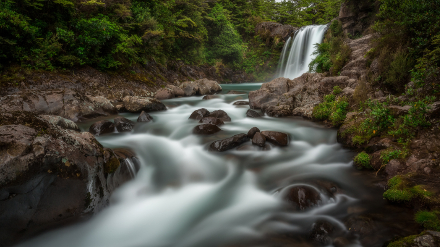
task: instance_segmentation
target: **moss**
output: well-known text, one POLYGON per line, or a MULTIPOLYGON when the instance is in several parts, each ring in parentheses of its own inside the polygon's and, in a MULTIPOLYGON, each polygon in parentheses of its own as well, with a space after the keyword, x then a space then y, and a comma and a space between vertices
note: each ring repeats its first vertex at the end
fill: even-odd
POLYGON ((118 167, 120 166, 120 162, 119 161, 116 157, 112 157, 104 166, 104 173, 111 173, 115 172, 118 167))
POLYGON ((414 244, 414 239, 418 237, 420 235, 411 235, 413 236, 409 236, 396 241, 389 244, 388 245, 387 247, 397 247, 412 246, 413 242, 414 244))
POLYGON ((417 198, 429 200, 433 193, 426 188, 425 186, 421 185, 415 185, 413 186, 410 180, 411 174, 405 176, 399 175, 392 178, 388 181, 388 185, 389 189, 383 194, 383 197, 391 201, 396 202, 407 202, 417 198))
POLYGON ((366 152, 362 152, 358 154, 354 159, 355 164, 364 168, 369 169, 374 169, 371 166, 370 162, 370 158, 368 154, 366 152))
POLYGON ((430 230, 440 231, 440 221, 439 217, 440 215, 440 211, 431 211, 433 212, 425 211, 419 211, 415 216, 415 221, 424 227, 425 229, 430 230))

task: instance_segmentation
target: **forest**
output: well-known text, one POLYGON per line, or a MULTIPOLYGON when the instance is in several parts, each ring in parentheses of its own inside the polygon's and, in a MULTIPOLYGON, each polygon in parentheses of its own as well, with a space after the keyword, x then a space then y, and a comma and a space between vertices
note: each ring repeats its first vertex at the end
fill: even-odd
POLYGON ((257 75, 258 67, 263 65, 270 70, 275 70, 283 43, 269 45, 254 31, 257 24, 264 21, 271 21, 298 27, 311 24, 326 24, 338 16, 341 0, 288 0, 280 2, 273 0, 221 0, 215 1, 195 0, 10 0, 0 1, 0 71, 14 65, 36 70, 67 70, 80 66, 90 66, 103 71, 123 69, 137 64, 141 65, 151 61, 165 65, 169 61, 181 61, 187 64, 196 65, 207 64, 211 65, 222 64, 234 69, 244 70, 257 75))

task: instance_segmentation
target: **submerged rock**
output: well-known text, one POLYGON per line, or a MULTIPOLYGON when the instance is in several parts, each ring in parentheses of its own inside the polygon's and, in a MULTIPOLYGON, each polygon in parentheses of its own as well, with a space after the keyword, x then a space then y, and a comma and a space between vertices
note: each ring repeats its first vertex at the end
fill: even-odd
POLYGON ((289 135, 285 133, 272 131, 262 131, 261 133, 266 137, 267 141, 278 146, 288 146, 290 141, 289 135))
POLYGON ((298 210, 305 210, 313 207, 319 204, 321 199, 320 194, 317 190, 310 186, 301 185, 299 186, 293 186, 289 188, 288 188, 283 192, 284 194, 283 198, 298 210))
POLYGON ((144 111, 148 112, 155 111, 159 111, 166 110, 166 106, 158 100, 153 98, 147 97, 131 96, 127 96, 123 99, 124 105, 125 107, 128 112, 136 113, 144 111))
POLYGON ((113 133, 115 129, 115 127, 114 123, 108 120, 102 120, 95 123, 91 126, 90 125, 89 132, 92 134, 96 136, 99 136, 104 134, 113 133))
POLYGON ((203 100, 207 100, 219 98, 219 96, 215 95, 207 95, 202 98, 203 100))
POLYGON ((118 132, 122 132, 131 131, 135 125, 136 124, 132 121, 123 117, 118 117, 114 119, 114 123, 116 128, 118 131, 118 132))
POLYGON ((209 117, 210 116, 210 112, 206 109, 204 108, 200 108, 202 109, 199 109, 195 111, 190 115, 189 119, 200 120, 205 117, 209 117))
POLYGON ((239 105, 240 106, 245 105, 249 105, 249 102, 247 101, 237 101, 232 104, 234 105, 239 105))
POLYGON ((262 147, 266 146, 265 145, 266 141, 265 135, 264 137, 260 132, 256 132, 254 136, 253 135, 252 144, 262 147))
POLYGON ((252 118, 258 118, 262 116, 257 112, 253 110, 249 109, 246 113, 246 116, 252 118))
POLYGON ((248 138, 252 139, 257 132, 261 132, 260 131, 257 127, 254 127, 250 129, 247 134, 248 138))
POLYGON ((216 133, 222 130, 217 126, 212 124, 201 124, 203 125, 199 125, 195 127, 194 126, 193 132, 194 134, 203 135, 208 135, 216 133))
POLYGON ((152 117, 144 111, 142 111, 137 120, 137 122, 148 122, 153 121, 153 117, 152 117))
POLYGON ((237 147, 243 143, 249 141, 249 139, 246 134, 240 134, 236 135, 233 135, 235 136, 226 139, 214 141, 210 146, 210 151, 216 151, 221 152, 226 151, 233 148, 237 147))
POLYGON ((218 110, 211 112, 209 116, 211 117, 215 117, 222 120, 222 121, 227 122, 231 121, 231 119, 225 111, 221 110, 218 110))
POLYGON ((200 123, 208 124, 212 124, 218 126, 220 126, 224 124, 225 123, 221 120, 217 118, 213 117, 204 117, 206 118, 202 118, 199 122, 200 123))

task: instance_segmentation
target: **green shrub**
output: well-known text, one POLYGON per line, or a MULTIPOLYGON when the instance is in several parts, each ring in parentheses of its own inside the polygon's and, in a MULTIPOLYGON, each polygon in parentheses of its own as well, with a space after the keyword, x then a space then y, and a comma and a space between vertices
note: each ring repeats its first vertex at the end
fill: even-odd
POLYGON ((335 20, 331 23, 330 28, 331 32, 333 37, 337 37, 341 35, 342 35, 343 30, 342 25, 338 20, 335 20))
POLYGON ((394 202, 401 202, 410 201, 415 198, 425 198, 429 197, 433 195, 433 193, 427 190, 421 185, 411 186, 410 182, 407 179, 400 175, 399 175, 392 178, 388 181, 388 185, 389 189, 383 194, 384 198, 394 202))
POLYGON ((324 102, 321 103, 314 107, 312 115, 315 119, 323 121, 324 120, 330 120, 334 126, 338 126, 342 124, 345 119, 348 110, 349 104, 346 97, 337 97, 336 94, 340 94, 341 90, 338 86, 335 86, 333 91, 331 94, 324 96, 324 102))
POLYGON ((374 169, 371 166, 370 162, 370 158, 368 154, 364 151, 364 152, 359 153, 354 159, 355 164, 364 168, 369 169, 374 169))
POLYGON ((415 216, 415 220, 418 224, 422 225, 425 229, 430 230, 440 231, 440 218, 439 220, 440 213, 439 211, 435 211, 431 212, 427 211, 419 211, 415 216))
POLYGON ((322 73, 328 71, 329 71, 332 66, 332 62, 330 56, 330 44, 328 43, 323 43, 319 44, 315 44, 315 50, 312 54, 312 55, 316 55, 316 57, 309 65, 309 70, 312 72, 322 73))
POLYGON ((380 158, 381 158, 383 164, 388 164, 391 160, 400 158, 402 154, 402 151, 400 150, 384 150, 386 151, 382 151, 381 154, 380 158))

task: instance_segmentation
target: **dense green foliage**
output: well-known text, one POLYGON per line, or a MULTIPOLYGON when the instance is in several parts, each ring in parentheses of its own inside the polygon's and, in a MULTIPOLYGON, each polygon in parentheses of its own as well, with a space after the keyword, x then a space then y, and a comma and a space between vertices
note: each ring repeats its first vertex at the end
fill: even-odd
POLYGON ((323 43, 315 45, 316 49, 313 54, 317 56, 309 65, 309 70, 315 72, 321 73, 326 72, 330 72, 331 75, 338 75, 344 66, 348 61, 351 54, 351 49, 344 42, 344 35, 342 31, 342 27, 339 21, 335 20, 330 26, 330 32, 327 32, 326 36, 323 43))
POLYGON ((342 92, 339 86, 335 86, 332 93, 324 97, 324 102, 316 106, 313 110, 313 117, 318 120, 330 120, 334 126, 338 126, 342 124, 346 117, 347 112, 349 104, 345 96, 336 96, 342 92))
POLYGON ((370 158, 368 154, 364 151, 364 152, 359 153, 354 159, 355 164, 358 166, 368 169, 372 169, 370 162, 370 158))
POLYGON ((391 201, 400 202, 409 201, 416 198, 423 198, 431 196, 433 192, 427 191, 424 187, 419 185, 413 186, 407 180, 407 178, 400 176, 395 176, 388 181, 388 185, 389 189, 383 193, 383 197, 391 201))
POLYGON ((440 3, 435 0, 424 0, 418 1, 404 0, 400 1, 392 0, 380 0, 381 6, 377 21, 374 28, 381 36, 376 42, 375 48, 370 53, 371 57, 378 57, 381 71, 380 77, 375 79, 382 83, 390 90, 400 92, 404 90, 404 86, 410 78, 415 81, 418 87, 428 87, 427 90, 432 90, 438 93, 439 91, 438 79, 440 62, 440 35, 438 35, 440 28, 440 3))
POLYGON ((168 61, 180 60, 188 64, 222 64, 262 76, 275 69, 283 43, 269 45, 254 32, 256 24, 265 21, 276 21, 297 26, 315 23, 325 23, 337 16, 341 0, 308 0, 276 2, 272 0, 222 0, 209 2, 202 0, 153 0, 149 1, 139 0, 55 0, 51 1, 39 0, 34 1, 24 0, 5 0, 0 3, 0 69, 15 64, 35 69, 68 69, 75 66, 87 65, 103 70, 123 68, 136 64, 144 64, 151 60, 165 65, 168 61), (296 12, 295 18, 289 17, 296 12))
POLYGON ((423 226, 425 229, 430 230, 440 231, 440 212, 438 211, 431 211, 433 212, 425 211, 419 211, 415 216, 415 221, 423 226))

